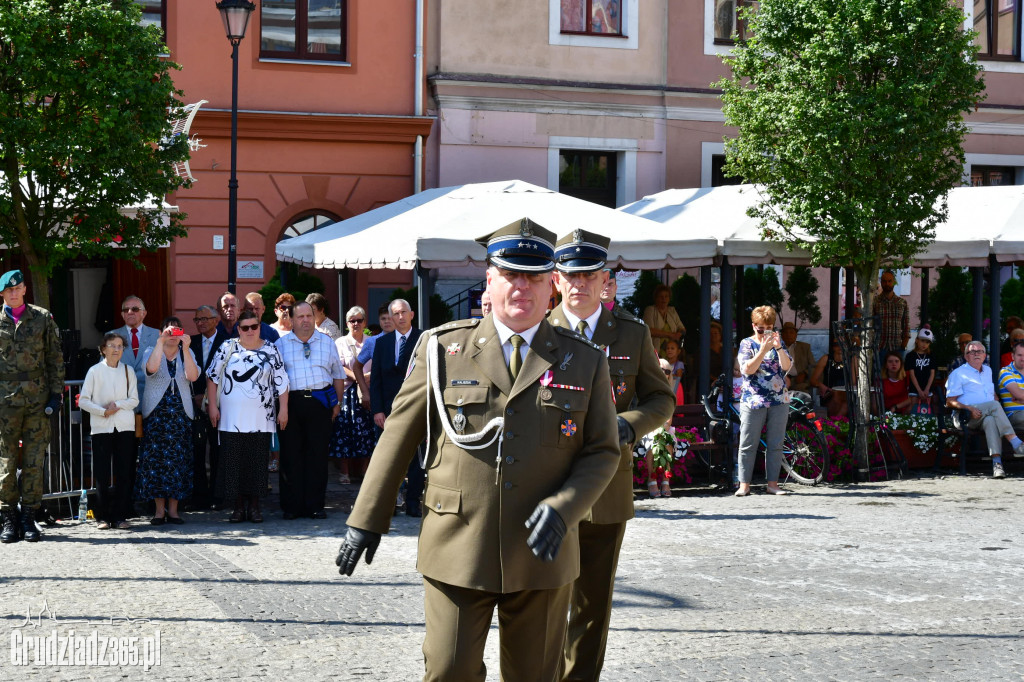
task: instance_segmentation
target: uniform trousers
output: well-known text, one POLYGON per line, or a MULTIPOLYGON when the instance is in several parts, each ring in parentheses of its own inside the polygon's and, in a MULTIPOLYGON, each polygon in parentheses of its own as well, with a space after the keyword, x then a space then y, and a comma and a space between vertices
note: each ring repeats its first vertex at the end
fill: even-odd
POLYGON ((44 412, 44 403, 36 405, 20 406, 0 406, 0 509, 14 508, 21 500, 23 507, 34 508, 40 505, 43 492, 43 470, 46 450, 50 439, 50 418, 44 412), (18 472, 21 468, 21 491, 18 490, 18 472), (24 445, 19 448, 19 440, 24 445))
POLYGON ((561 680, 598 680, 603 666, 612 607, 613 593, 617 565, 626 523, 596 524, 581 520, 579 527, 580 556, 581 574, 572 585, 569 610, 569 620, 564 652, 564 665, 561 680))
POLYGON ((498 610, 501 679, 511 681, 550 682, 557 679, 566 628, 566 617, 571 585, 551 589, 527 590, 503 594, 455 586, 424 577, 426 634, 423 645, 425 665, 424 682, 460 682, 483 681, 486 677, 486 667, 483 661, 484 648, 495 606, 498 610))
POLYGON ((286 429, 279 431, 280 445, 280 502, 282 511, 300 516, 306 516, 323 510, 325 503, 328 452, 332 431, 331 412, 319 400, 296 393, 289 393, 289 420, 286 429))
POLYGON ((93 468, 98 495, 97 520, 115 524, 125 519, 125 508, 131 501, 131 463, 136 457, 137 443, 134 430, 129 431, 92 434, 93 468))

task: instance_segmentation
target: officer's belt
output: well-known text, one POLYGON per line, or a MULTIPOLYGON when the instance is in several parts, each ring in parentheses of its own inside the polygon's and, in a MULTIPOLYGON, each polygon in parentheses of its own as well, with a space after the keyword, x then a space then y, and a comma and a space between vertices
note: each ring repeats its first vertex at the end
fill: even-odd
POLYGON ((37 379, 44 375, 44 370, 38 368, 29 371, 10 373, 0 373, 0 381, 18 381, 22 382, 37 379))

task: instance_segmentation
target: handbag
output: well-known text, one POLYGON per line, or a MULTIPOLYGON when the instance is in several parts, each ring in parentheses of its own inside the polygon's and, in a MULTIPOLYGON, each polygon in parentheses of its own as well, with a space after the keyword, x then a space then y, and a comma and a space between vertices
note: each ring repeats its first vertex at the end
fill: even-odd
POLYGON ((930 403, 924 401, 920 401, 917 405, 912 408, 911 413, 917 415, 930 416, 933 414, 932 409, 930 403))
MULTIPOLYGON (((139 413, 134 413, 135 421, 135 436, 137 439, 141 439, 143 434, 143 416, 139 413)), ((126 397, 129 397, 130 381, 128 374, 128 369, 125 365, 126 383, 126 397)))

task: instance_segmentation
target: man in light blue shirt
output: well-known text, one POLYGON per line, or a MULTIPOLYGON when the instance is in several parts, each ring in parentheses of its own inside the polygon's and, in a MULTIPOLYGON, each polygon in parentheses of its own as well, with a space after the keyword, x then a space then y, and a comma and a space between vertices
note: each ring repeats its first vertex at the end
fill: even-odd
POLYGON ((993 465, 993 478, 1005 478, 1005 473, 1001 462, 1002 446, 1001 438, 1008 440, 1013 448, 1015 457, 1024 457, 1024 443, 1016 435, 1000 403, 996 400, 995 389, 991 376, 991 371, 984 363, 986 352, 983 344, 979 341, 972 341, 967 344, 964 355, 966 362, 951 373, 946 384, 947 399, 946 406, 955 409, 967 409, 972 415, 967 427, 971 429, 983 428, 993 465))

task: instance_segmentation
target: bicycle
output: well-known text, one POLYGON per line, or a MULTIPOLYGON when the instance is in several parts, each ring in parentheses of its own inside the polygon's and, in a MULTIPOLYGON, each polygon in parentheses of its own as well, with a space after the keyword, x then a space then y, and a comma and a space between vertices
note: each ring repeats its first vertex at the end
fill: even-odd
MULTIPOLYGON (((791 393, 791 397, 785 435, 783 441, 782 465, 788 478, 805 485, 815 485, 823 481, 829 469, 829 453, 819 420, 809 399, 803 399, 797 394, 791 393)), ((733 425, 739 425, 739 409, 737 403, 730 403, 730 410, 726 413, 718 407, 725 403, 721 399, 725 390, 732 390, 731 382, 727 382, 726 374, 721 374, 713 384, 710 392, 701 398, 713 432, 720 437, 729 433, 723 429, 732 429, 733 425)), ((760 450, 766 446, 763 436, 760 440, 760 450)))

